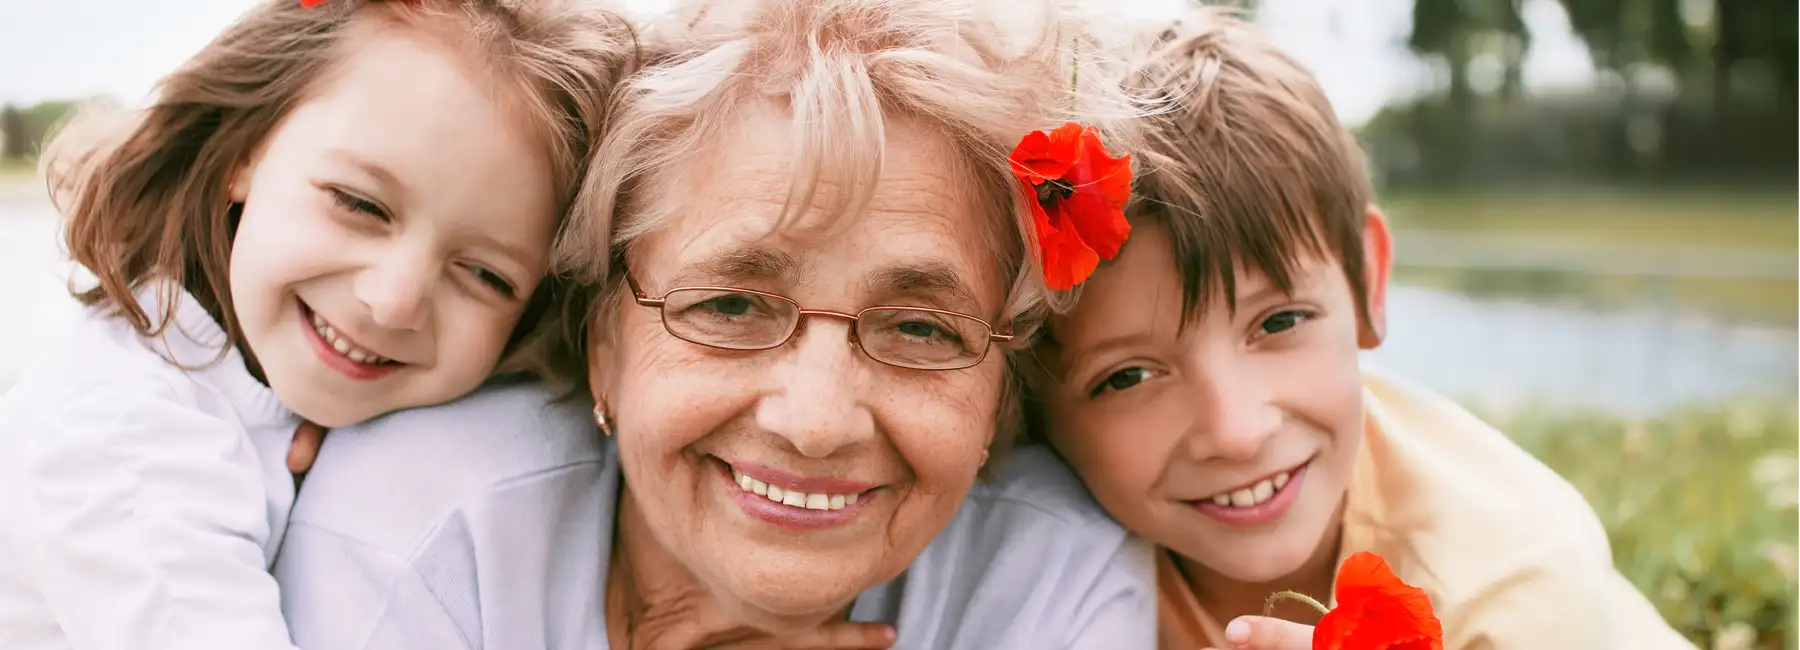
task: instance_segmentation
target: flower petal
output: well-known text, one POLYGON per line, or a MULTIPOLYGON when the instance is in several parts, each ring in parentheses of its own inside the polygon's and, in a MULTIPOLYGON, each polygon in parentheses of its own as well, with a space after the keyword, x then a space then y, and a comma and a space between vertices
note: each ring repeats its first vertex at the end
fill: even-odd
POLYGON ((1360 551, 1348 558, 1340 568, 1334 587, 1339 607, 1326 614, 1314 631, 1314 650, 1442 650, 1442 625, 1433 612, 1429 596, 1422 590, 1400 580, 1381 556, 1360 551))
POLYGON ((1082 132, 1082 155, 1064 177, 1075 187, 1075 194, 1062 202, 1064 213, 1088 245, 1104 260, 1115 257, 1130 233, 1130 226, 1122 210, 1129 196, 1132 178, 1129 155, 1115 159, 1109 155, 1095 130, 1091 128, 1082 132))
POLYGON ((1015 148, 1010 157, 1015 176, 1033 186, 1040 184, 1046 180, 1062 178, 1081 153, 1079 136, 1080 126, 1070 123, 1051 132, 1035 131, 1026 135, 1015 148), (1073 136, 1069 133, 1070 127, 1074 127, 1073 136))
POLYGON ((1089 245, 1083 241, 1079 233, 1068 227, 1067 221, 1049 213, 1033 200, 1031 207, 1037 232, 1043 271, 1046 283, 1051 290, 1068 290, 1086 279, 1097 268, 1098 257, 1089 245))

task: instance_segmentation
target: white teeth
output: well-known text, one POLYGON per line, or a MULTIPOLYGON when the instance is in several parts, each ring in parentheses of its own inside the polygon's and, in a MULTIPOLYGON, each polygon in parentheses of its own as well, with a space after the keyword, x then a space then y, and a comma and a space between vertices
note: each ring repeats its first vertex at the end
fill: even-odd
POLYGON ((1268 501, 1279 491, 1287 485, 1291 479, 1291 473, 1284 472, 1258 482, 1252 486, 1212 496, 1205 499, 1215 505, 1222 507, 1244 508, 1259 505, 1268 501))
POLYGON ((339 353, 356 362, 372 365, 378 365, 390 363, 388 359, 357 347, 341 336, 331 325, 314 311, 310 319, 315 331, 333 348, 339 353))
POLYGON ((1231 495, 1231 500, 1233 507, 1243 508, 1252 506, 1256 503, 1254 495, 1250 489, 1240 489, 1235 491, 1231 495))
POLYGON ((858 494, 840 494, 804 493, 788 490, 767 484, 746 474, 739 472, 734 468, 732 472, 734 480, 743 491, 766 497, 771 501, 792 507, 813 510, 838 510, 857 503, 858 494))
POLYGON ((1266 501, 1273 495, 1274 488, 1270 480, 1266 479, 1257 483, 1252 489, 1254 501, 1258 503, 1266 501))

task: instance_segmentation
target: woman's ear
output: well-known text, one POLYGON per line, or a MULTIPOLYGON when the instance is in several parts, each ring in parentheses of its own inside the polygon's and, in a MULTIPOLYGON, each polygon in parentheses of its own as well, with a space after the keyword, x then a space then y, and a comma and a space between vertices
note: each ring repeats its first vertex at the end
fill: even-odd
POLYGON ((599 400, 610 394, 617 368, 615 338, 612 334, 612 324, 608 318, 594 318, 588 327, 586 334, 587 379, 590 390, 595 399, 599 400))
POLYGON ((1367 208, 1363 230, 1364 282, 1367 320, 1359 327, 1358 344, 1361 349, 1374 349, 1384 340, 1386 328, 1385 299, 1392 264, 1392 241, 1387 219, 1378 207, 1371 205, 1367 208))

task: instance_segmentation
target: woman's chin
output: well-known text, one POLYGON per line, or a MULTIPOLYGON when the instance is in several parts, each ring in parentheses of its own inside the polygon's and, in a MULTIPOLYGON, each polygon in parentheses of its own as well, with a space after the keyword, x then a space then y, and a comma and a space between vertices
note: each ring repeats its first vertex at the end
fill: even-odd
POLYGON ((757 578, 742 580, 730 590, 735 607, 745 622, 771 633, 809 630, 844 613, 861 593, 861 589, 830 584, 837 581, 796 578, 786 581, 757 578))

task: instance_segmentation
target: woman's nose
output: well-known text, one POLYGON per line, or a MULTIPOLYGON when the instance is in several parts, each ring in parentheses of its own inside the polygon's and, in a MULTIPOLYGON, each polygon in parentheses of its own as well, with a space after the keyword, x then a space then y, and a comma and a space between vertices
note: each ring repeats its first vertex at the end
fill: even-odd
POLYGON ((395 255, 361 273, 356 280, 354 291, 357 297, 369 310, 371 319, 380 327, 414 331, 422 329, 429 319, 428 300, 438 277, 440 264, 417 255, 395 255))
POLYGON ((800 454, 809 458, 825 458, 845 448, 873 438, 875 430, 874 419, 863 400, 862 386, 868 380, 861 353, 848 344, 847 322, 814 317, 787 345, 764 353, 782 355, 772 379, 775 384, 758 405, 757 422, 763 430, 786 440, 800 454))

